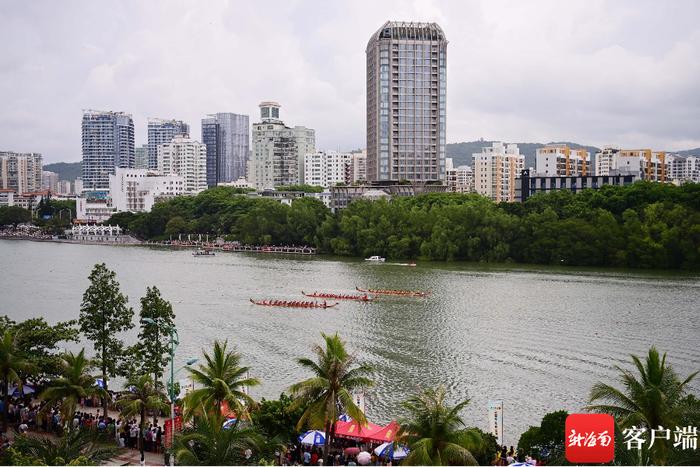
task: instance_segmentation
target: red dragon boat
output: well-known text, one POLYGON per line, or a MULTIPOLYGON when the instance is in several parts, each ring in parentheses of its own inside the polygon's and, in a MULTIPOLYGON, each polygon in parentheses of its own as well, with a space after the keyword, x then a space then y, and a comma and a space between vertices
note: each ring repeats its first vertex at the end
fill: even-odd
POLYGON ((327 298, 339 300, 353 300, 358 301, 369 302, 374 299, 365 294, 361 295, 351 294, 338 294, 317 292, 311 293, 307 293, 302 290, 301 292, 304 296, 316 298, 327 298))
POLYGON ((251 298, 250 302, 256 305, 267 306, 281 307, 302 308, 321 308, 323 309, 335 307, 338 303, 329 304, 324 301, 320 303, 315 301, 300 301, 278 300, 262 300, 256 301, 251 298))
POLYGON ((430 292, 408 290, 388 289, 363 289, 356 287, 359 292, 368 293, 378 295, 390 295, 399 296, 420 297, 424 297, 429 296, 430 292))

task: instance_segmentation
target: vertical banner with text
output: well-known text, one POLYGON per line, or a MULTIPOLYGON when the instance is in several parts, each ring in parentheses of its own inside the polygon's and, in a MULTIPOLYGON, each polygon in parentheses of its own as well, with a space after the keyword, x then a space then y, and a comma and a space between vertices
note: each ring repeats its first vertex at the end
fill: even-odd
POLYGON ((503 445, 503 400, 494 400, 492 401, 488 401, 487 407, 488 411, 488 431, 494 435, 499 445, 503 445))

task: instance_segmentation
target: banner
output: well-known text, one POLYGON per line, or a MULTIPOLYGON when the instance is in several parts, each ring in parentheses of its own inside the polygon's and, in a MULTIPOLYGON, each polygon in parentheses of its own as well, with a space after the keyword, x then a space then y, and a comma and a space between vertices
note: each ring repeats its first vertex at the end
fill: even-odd
MULTIPOLYGON (((170 447, 172 439, 171 430, 171 426, 172 422, 171 418, 167 418, 164 423, 164 432, 163 436, 162 441, 164 447, 170 447)), ((176 416, 174 420, 175 420, 175 432, 178 432, 182 430, 182 416, 176 416)))
POLYGON ((488 413, 488 432, 492 433, 496 438, 498 445, 503 445, 503 400, 495 400, 493 401, 488 401, 487 407, 488 413))

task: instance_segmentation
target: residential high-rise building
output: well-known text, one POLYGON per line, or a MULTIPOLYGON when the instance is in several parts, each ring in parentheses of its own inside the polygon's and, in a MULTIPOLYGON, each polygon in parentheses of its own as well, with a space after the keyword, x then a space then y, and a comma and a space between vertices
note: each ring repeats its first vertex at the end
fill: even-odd
POLYGON ((512 202, 516 200, 515 181, 524 168, 524 156, 519 154, 519 149, 516 144, 505 144, 501 142, 493 142, 491 147, 483 147, 481 153, 473 153, 473 171, 475 191, 497 202, 505 201, 512 202))
POLYGON ((305 183, 305 156, 316 152, 315 141, 315 130, 301 126, 294 126, 294 133, 297 146, 298 169, 299 179, 299 183, 305 183))
POLYGON ((42 171, 41 186, 41 190, 48 190, 52 192, 57 192, 58 190, 59 177, 58 173, 50 171, 42 171))
POLYGON ((635 175, 640 179, 649 181, 670 182, 674 180, 674 162, 676 156, 660 151, 653 151, 650 149, 625 149, 605 148, 596 154, 596 175, 620 175, 631 174, 635 175))
POLYGON ((591 170, 590 153, 583 149, 572 149, 564 144, 551 144, 536 150, 536 172, 538 175, 551 176, 582 176, 591 175, 591 170))
POLYGON ((451 158, 446 158, 446 183, 448 192, 463 193, 469 193, 474 191, 474 175, 472 167, 465 165, 454 167, 451 158))
POLYGON ((365 149, 359 152, 351 152, 351 164, 347 167, 345 184, 350 184, 367 181, 367 175, 366 167, 367 157, 367 153, 365 149))
POLYGON ((180 120, 153 118, 148 118, 148 133, 148 164, 147 168, 156 169, 157 165, 158 147, 163 144, 171 142, 175 136, 189 136, 189 125, 180 120))
POLYGON ((232 113, 217 113, 208 116, 202 120, 202 141, 207 147, 207 162, 206 169, 208 186, 215 186, 219 183, 228 183, 246 176, 246 167, 250 148, 249 139, 249 116, 232 113))
POLYGON ((609 146, 602 149, 595 154, 595 175, 600 176, 607 176, 616 170, 617 156, 620 150, 618 147, 609 146))
POLYGON ((304 183, 313 186, 319 186, 327 188, 335 185, 339 183, 346 183, 346 175, 347 169, 352 163, 352 154, 348 153, 341 153, 334 151, 319 151, 312 153, 306 154, 305 158, 304 167, 305 172, 304 183))
POLYGON ((109 187, 112 207, 118 212, 149 212, 156 201, 170 198, 183 194, 185 190, 185 179, 178 175, 160 175, 156 172, 146 169, 116 169, 114 175, 110 175, 109 187))
POLYGON ((260 107, 261 122, 253 124, 253 148, 252 155, 248 168, 248 181, 257 189, 275 188, 276 186, 298 184, 303 177, 299 174, 299 169, 304 165, 299 163, 300 154, 315 153, 315 134, 314 130, 299 126, 292 128, 286 126, 280 118, 280 105, 275 102, 261 102, 260 107))
POLYGON ((60 194, 61 195, 70 195, 74 193, 71 184, 71 182, 67 180, 59 180, 57 184, 57 188, 56 193, 60 194))
MULTIPOLYGON (((148 152, 149 148, 148 144, 144 144, 141 146, 135 148, 135 159, 134 168, 139 169, 145 169, 149 168, 149 159, 148 152)), ((157 164, 157 147, 156 149, 156 166, 157 164)))
POLYGON ((158 147, 158 170, 161 175, 178 175, 184 178, 184 183, 183 192, 189 194, 195 194, 207 189, 206 170, 206 146, 185 136, 176 136, 171 142, 163 144, 158 147))
POLYGON ((687 157, 676 157, 673 161, 673 180, 682 183, 689 182, 700 183, 700 157, 696 156, 689 156, 687 157))
POLYGON ((74 187, 74 192, 76 195, 80 195, 83 191, 83 182, 82 178, 78 177, 79 178, 76 178, 73 185, 74 187))
POLYGON ((366 51, 367 89, 367 177, 369 181, 391 181, 408 180, 418 182, 445 180, 446 102, 446 51, 448 42, 440 26, 435 23, 387 22, 370 38, 366 51))
POLYGON ((42 186, 42 156, 38 153, 28 153, 0 152, 0 189, 7 190, 13 190, 15 193, 20 194, 39 191, 42 186))
POLYGON ((82 152, 83 156, 82 177, 86 189, 91 190, 107 189, 109 184, 108 175, 113 174, 116 167, 125 168, 132 168, 134 164, 135 153, 134 146, 134 127, 132 115, 121 112, 84 110, 82 120, 82 152))

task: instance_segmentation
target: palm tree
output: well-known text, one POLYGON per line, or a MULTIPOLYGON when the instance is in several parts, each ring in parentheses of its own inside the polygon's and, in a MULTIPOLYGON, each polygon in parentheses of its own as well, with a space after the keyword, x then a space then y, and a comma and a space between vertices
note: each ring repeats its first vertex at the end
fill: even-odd
POLYGON ((359 364, 353 367, 357 359, 348 353, 343 342, 337 334, 331 336, 321 333, 326 345, 325 349, 317 344, 312 351, 316 354, 316 362, 306 358, 297 359, 299 364, 313 372, 314 376, 291 386, 290 391, 297 398, 293 406, 308 405, 297 424, 297 430, 302 430, 306 424, 311 428, 324 429, 326 435, 324 445, 324 463, 328 456, 330 444, 335 434, 336 421, 341 413, 346 413, 361 425, 365 425, 367 421, 363 411, 353 402, 352 391, 371 386, 375 383, 370 378, 373 369, 367 364, 359 364))
POLYGON ((241 354, 227 350, 228 342, 215 340, 213 354, 203 353, 206 363, 200 364, 198 368, 187 368, 194 382, 203 387, 190 392, 185 399, 185 416, 189 418, 196 413, 200 412, 203 407, 205 411, 221 413, 222 404, 226 402, 229 408, 234 411, 239 419, 244 419, 248 417, 248 410, 246 406, 254 406, 255 402, 247 393, 247 388, 261 384, 257 379, 247 377, 250 368, 241 366, 241 354))
POLYGON ((123 398, 118 401, 122 413, 125 417, 140 416, 138 442, 142 463, 144 459, 144 448, 143 431, 147 413, 148 410, 161 411, 167 411, 169 408, 166 397, 161 388, 155 386, 152 378, 148 373, 143 375, 133 376, 127 379, 126 386, 129 390, 125 394, 123 398))
POLYGON ((2 391, 3 397, 3 411, 2 432, 7 432, 7 425, 9 406, 9 384, 14 383, 21 387, 22 382, 18 372, 23 372, 31 371, 32 367, 30 363, 25 359, 18 348, 15 334, 10 330, 6 330, 0 339, 0 381, 3 387, 2 391))
MULTIPOLYGON (((591 390, 588 410, 613 415, 622 430, 634 426, 648 430, 656 429, 660 426, 667 428, 676 426, 683 415, 683 399, 686 394, 686 387, 699 372, 693 373, 681 381, 670 365, 666 363, 666 353, 661 358, 656 348, 652 345, 644 363, 636 355, 630 355, 639 375, 629 370, 616 366, 620 374, 620 380, 624 389, 622 390, 601 382, 596 383, 591 390), (600 404, 591 404, 598 401, 600 404)), ((657 440, 649 453, 653 463, 665 464, 669 453, 667 444, 657 440)))
POLYGON ((463 401, 452 408, 445 404, 446 390, 441 386, 436 389, 428 389, 407 399, 402 405, 409 413, 408 417, 400 421, 401 427, 399 439, 410 447, 410 453, 402 463, 409 465, 479 465, 467 447, 478 445, 480 441, 474 430, 467 430, 464 423, 458 413, 469 403, 469 399, 463 401))
POLYGON ((16 436, 13 445, 13 450, 29 460, 32 465, 98 465, 112 458, 116 453, 117 449, 102 442, 97 433, 89 430, 72 430, 57 439, 48 437, 37 437, 26 435, 16 436))
POLYGON ((241 465, 247 461, 244 454, 247 449, 256 452, 260 452, 263 442, 262 438, 254 429, 241 427, 238 422, 233 427, 226 429, 222 428, 225 420, 220 413, 215 412, 205 413, 195 416, 193 426, 185 429, 183 433, 176 436, 174 447, 175 456, 179 464, 186 465, 241 465))
POLYGON ((85 355, 84 348, 77 354, 68 351, 63 355, 60 363, 62 376, 53 381, 38 397, 49 402, 43 410, 46 410, 60 402, 60 412, 63 420, 70 425, 78 403, 83 398, 95 395, 103 396, 104 390, 95 385, 95 378, 88 373, 93 367, 92 363, 85 355))

